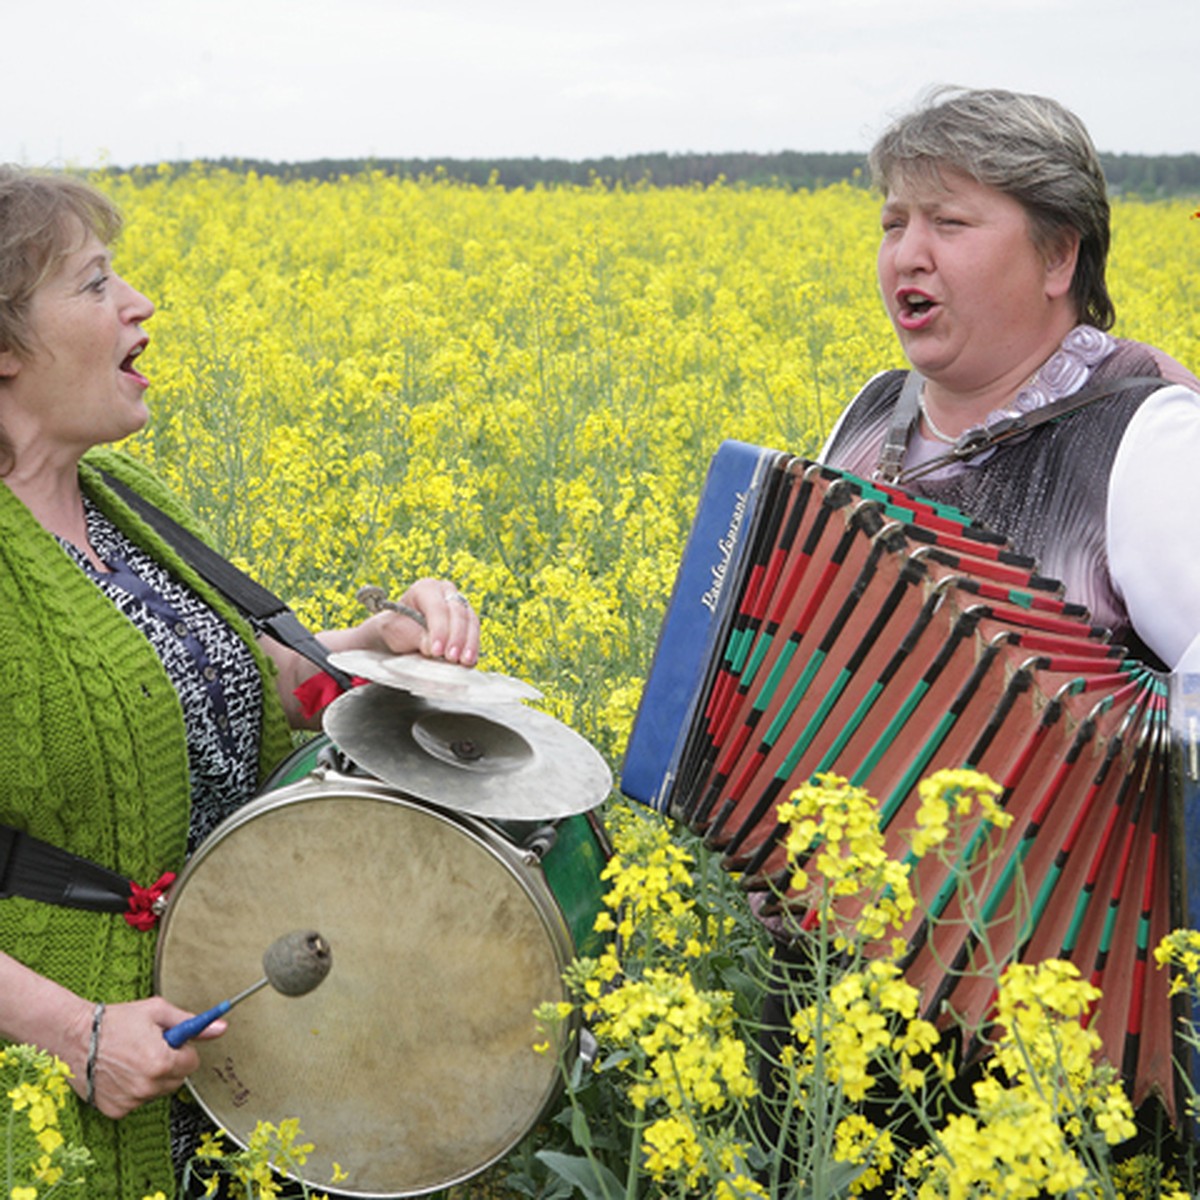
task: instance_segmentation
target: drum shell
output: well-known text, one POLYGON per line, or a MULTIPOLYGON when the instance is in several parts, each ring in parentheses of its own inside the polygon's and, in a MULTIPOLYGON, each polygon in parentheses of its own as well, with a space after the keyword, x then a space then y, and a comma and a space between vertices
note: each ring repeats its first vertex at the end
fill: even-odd
POLYGON ((261 976, 261 952, 277 937, 296 928, 317 928, 333 947, 333 970, 309 996, 288 999, 264 988, 229 1014, 229 1030, 216 1040, 196 1042, 202 1063, 188 1087, 213 1121, 244 1146, 258 1122, 295 1118, 313 1149, 300 1177, 317 1189, 329 1188, 337 1165, 344 1174, 337 1191, 360 1196, 416 1196, 466 1180, 499 1159, 531 1128, 558 1088, 557 1062, 532 1050, 540 1035, 532 1012, 539 1003, 564 999, 561 972, 574 954, 573 935, 555 896, 551 873, 570 878, 569 901, 582 928, 584 910, 599 911, 602 846, 586 821, 540 860, 492 825, 411 799, 378 781, 312 769, 319 747, 310 744, 262 794, 217 828, 179 875, 162 924, 156 963, 156 991, 196 1012, 236 993, 261 976), (303 778, 277 786, 278 780, 303 769, 303 778))

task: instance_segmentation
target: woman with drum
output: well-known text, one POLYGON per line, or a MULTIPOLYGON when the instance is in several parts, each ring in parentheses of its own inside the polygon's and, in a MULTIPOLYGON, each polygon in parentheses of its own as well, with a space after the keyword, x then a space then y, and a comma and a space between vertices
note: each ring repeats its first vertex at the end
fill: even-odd
MULTIPOLYGON (((179 870, 187 854, 222 818, 253 795, 271 768, 291 749, 289 728, 307 723, 295 691, 319 669, 280 642, 254 635, 246 619, 114 491, 113 478, 192 530, 196 524, 159 480, 130 458, 103 447, 135 432, 146 423, 148 378, 137 368, 154 305, 113 272, 109 247, 121 223, 108 199, 73 179, 6 168, 0 171, 0 730, 6 750, 0 777, 0 821, 148 887, 165 873, 179 870)), ((79 1134, 95 1158, 88 1195, 131 1200, 174 1189, 168 1101, 199 1061, 194 1047, 170 1048, 162 1033, 190 1014, 150 994, 155 939, 115 913, 60 907, 10 895, 0 901, 0 1037, 50 1050, 69 1065, 78 1097, 79 1134)), ((419 653, 473 666, 479 651, 479 619, 451 583, 424 578, 406 591, 402 607, 381 611, 354 628, 318 635, 327 649, 419 653)), ((220 1021, 201 1036, 220 1035, 220 1021)))
MULTIPOLYGON (((877 269, 882 299, 911 370, 888 370, 871 379, 842 414, 821 455, 824 462, 863 477, 887 480, 913 494, 963 510, 1005 536, 1120 640, 1149 662, 1174 667, 1200 637, 1200 563, 1195 522, 1200 502, 1200 380, 1161 350, 1109 335, 1116 315, 1104 280, 1111 231, 1104 175, 1090 138, 1080 120, 1054 100, 999 90, 940 89, 885 131, 869 154, 872 177, 883 198, 877 269)), ((765 1000, 762 1083, 768 1095, 780 1035, 787 1027, 787 975, 803 968, 803 953, 775 928, 778 981, 765 1000)))

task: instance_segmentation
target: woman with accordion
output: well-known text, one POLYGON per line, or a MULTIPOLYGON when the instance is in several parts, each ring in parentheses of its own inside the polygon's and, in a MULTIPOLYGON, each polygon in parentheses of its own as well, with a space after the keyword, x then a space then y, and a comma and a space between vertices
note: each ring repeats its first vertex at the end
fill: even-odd
MULTIPOLYGON (((844 411, 821 454, 822 464, 964 513, 998 534, 1062 588, 1062 597, 1112 633, 1112 642, 1158 670, 1175 668, 1200 638, 1200 562, 1195 525, 1200 496, 1200 380, 1157 348, 1111 336, 1115 313, 1104 279, 1110 240, 1109 207, 1101 165, 1086 130, 1075 116, 1053 100, 997 90, 940 89, 885 131, 869 154, 873 179, 883 198, 878 274, 884 304, 911 369, 885 371, 870 380, 844 411)), ((763 1091, 771 1096, 771 1064, 787 1031, 788 975, 804 968, 803 938, 787 939, 781 919, 772 917, 779 984, 764 1002, 763 1091)), ((1147 1038, 1118 1030, 1136 1100, 1168 1090, 1135 1055, 1147 1038)), ((1071 897, 1059 894, 1053 903, 1070 908, 1071 897)))
POLYGON ((867 477, 879 472, 914 494, 954 505, 1004 535, 1120 640, 1132 633, 1166 666, 1173 666, 1200 630, 1200 565, 1193 515, 1200 510, 1200 381, 1159 349, 1109 336, 1115 315, 1104 277, 1111 233, 1104 177, 1088 134, 1077 118, 1053 100, 998 91, 944 91, 885 131, 870 153, 873 180, 884 195, 878 273, 884 303, 912 372, 890 371, 872 379, 845 411, 822 455, 825 462, 867 477), (1025 435, 988 445, 988 432, 1038 412, 1048 418, 1025 435))

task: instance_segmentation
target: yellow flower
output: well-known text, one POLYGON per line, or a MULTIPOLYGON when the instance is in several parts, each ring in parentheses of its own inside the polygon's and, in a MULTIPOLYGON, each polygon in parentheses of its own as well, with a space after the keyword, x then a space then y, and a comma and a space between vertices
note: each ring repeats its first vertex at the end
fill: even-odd
POLYGON ((684 1117, 673 1115, 653 1122, 644 1130, 645 1164, 652 1177, 660 1182, 671 1175, 681 1174, 693 1187, 700 1174, 700 1166, 703 1150, 697 1139, 695 1128, 684 1117))
POLYGON ((998 806, 1002 788, 987 776, 973 770, 961 769, 946 769, 934 773, 917 785, 920 804, 917 814, 917 829, 912 836, 913 854, 919 857, 946 840, 950 832, 952 817, 959 821, 977 808, 983 819, 998 828, 1008 828, 1013 817, 998 806))
POLYGON ((760 1183, 741 1173, 737 1173, 727 1178, 719 1180, 713 1193, 714 1200, 769 1200, 769 1193, 760 1183))
POLYGON ((916 904, 910 890, 907 865, 890 858, 885 850, 877 803, 865 790, 834 774, 825 774, 799 788, 778 810, 778 819, 789 828, 785 841, 793 869, 791 887, 815 906, 823 927, 833 930, 835 947, 845 949, 853 938, 881 941, 890 929, 899 929, 912 913, 916 904), (848 922, 839 918, 839 897, 854 897, 859 903, 857 914, 848 922), (802 869, 806 860, 813 870, 802 869))
POLYGON ((835 1131, 834 1158, 840 1162, 858 1165, 861 1169, 850 1184, 850 1193, 856 1195, 880 1186, 886 1173, 891 1170, 894 1162, 895 1145, 890 1130, 879 1128, 860 1114, 852 1114, 839 1121, 835 1131))
POLYGON ((1193 996, 1200 994, 1200 931, 1179 928, 1166 936, 1152 951, 1158 967, 1174 966, 1170 987, 1172 996, 1186 991, 1193 996))
POLYGON ((51 1154, 64 1144, 64 1138, 57 1128, 51 1127, 45 1127, 36 1134, 37 1142, 46 1154, 51 1154))
POLYGON ((214 1132, 204 1131, 201 1136, 195 1155, 199 1159, 220 1158, 225 1154, 221 1131, 214 1132))

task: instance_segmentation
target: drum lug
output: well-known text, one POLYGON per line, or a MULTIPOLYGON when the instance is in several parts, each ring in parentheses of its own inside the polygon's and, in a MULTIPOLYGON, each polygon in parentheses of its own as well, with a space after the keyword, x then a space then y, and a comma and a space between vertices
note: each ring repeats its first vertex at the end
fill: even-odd
POLYGON ((536 828, 525 837, 521 844, 521 848, 525 853, 525 860, 528 865, 538 865, 553 848, 557 840, 557 828, 551 824, 544 824, 536 828))
POLYGON ((315 767, 313 774, 323 779, 325 772, 332 772, 339 775, 350 775, 354 773, 354 764, 340 749, 330 742, 318 751, 315 767))

